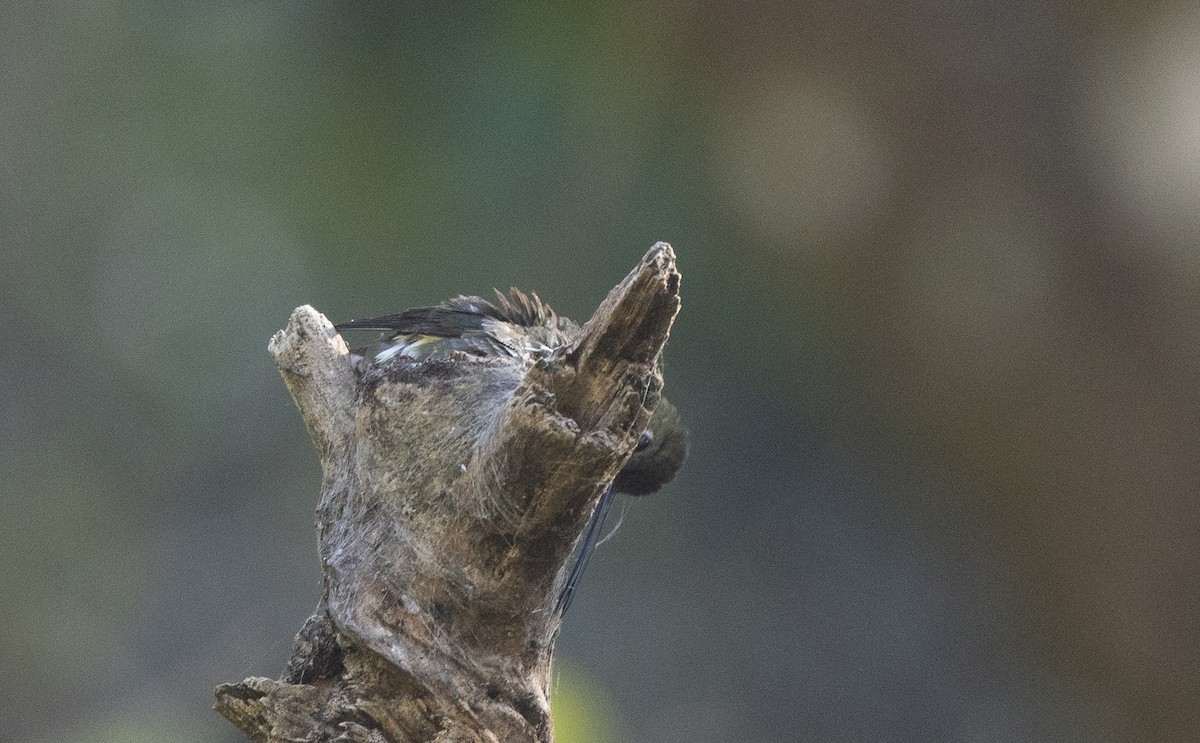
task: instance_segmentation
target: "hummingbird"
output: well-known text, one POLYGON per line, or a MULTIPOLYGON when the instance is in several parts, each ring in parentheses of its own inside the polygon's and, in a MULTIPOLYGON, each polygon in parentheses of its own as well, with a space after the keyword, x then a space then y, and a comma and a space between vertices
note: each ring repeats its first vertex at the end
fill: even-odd
MULTIPOLYGON (((533 292, 527 294, 513 288, 506 294, 496 289, 496 302, 476 296, 458 296, 431 307, 413 308, 400 313, 336 324, 338 331, 378 331, 382 333, 372 364, 381 364, 397 358, 419 361, 458 352, 476 356, 508 356, 523 359, 550 352, 573 342, 581 334, 581 326, 554 311, 533 292)), ((568 610, 583 571, 596 547, 604 541, 600 536, 615 493, 641 497, 658 491, 675 477, 688 453, 687 433, 676 407, 661 397, 645 430, 640 435, 633 453, 611 483, 606 487, 591 516, 571 571, 555 602, 555 612, 561 617, 568 610)))

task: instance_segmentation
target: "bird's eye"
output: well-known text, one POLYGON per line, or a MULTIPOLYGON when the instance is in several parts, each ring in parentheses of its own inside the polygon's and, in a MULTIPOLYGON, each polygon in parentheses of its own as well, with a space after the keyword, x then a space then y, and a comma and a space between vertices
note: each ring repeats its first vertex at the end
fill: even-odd
POLYGON ((653 441, 653 434, 648 429, 642 433, 635 447, 635 452, 641 451, 648 447, 653 441))

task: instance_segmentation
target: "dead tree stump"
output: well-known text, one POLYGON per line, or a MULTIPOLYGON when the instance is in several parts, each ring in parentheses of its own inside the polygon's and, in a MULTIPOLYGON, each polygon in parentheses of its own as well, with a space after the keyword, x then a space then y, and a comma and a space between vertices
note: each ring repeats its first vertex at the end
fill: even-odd
POLYGON ((285 675, 279 680, 255 677, 216 688, 216 709, 254 741, 380 743, 493 741, 546 743, 552 740, 549 687, 552 654, 561 619, 552 610, 572 552, 602 492, 629 457, 658 400, 662 384, 658 360, 679 307, 680 278, 671 246, 659 242, 608 296, 571 346, 528 359, 457 356, 355 371, 345 343, 326 318, 311 307, 301 306, 268 345, 322 460, 323 486, 316 519, 325 586, 318 609, 301 630, 285 675))

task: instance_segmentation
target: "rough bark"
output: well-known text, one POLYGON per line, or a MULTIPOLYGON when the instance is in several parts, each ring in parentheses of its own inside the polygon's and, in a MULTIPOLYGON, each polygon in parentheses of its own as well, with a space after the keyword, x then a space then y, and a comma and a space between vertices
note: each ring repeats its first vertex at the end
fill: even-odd
POLYGON ((561 619, 552 609, 572 552, 603 490, 628 458, 657 403, 662 384, 657 360, 679 307, 679 278, 671 246, 659 242, 607 297, 572 346, 526 360, 459 356, 355 371, 345 344, 326 318, 309 306, 300 307, 268 346, 301 413, 323 464, 323 490, 316 517, 325 588, 317 611, 297 636, 293 656, 282 679, 252 678, 218 687, 216 709, 254 741, 334 741, 384 743, 482 741, 552 741, 549 692, 551 658, 561 619))

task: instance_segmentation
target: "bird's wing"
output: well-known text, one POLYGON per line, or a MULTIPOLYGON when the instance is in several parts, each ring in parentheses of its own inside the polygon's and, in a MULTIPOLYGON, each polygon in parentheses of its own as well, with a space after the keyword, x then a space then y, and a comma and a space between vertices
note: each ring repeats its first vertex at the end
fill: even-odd
POLYGON ((580 547, 576 559, 566 583, 560 592, 556 600, 554 610, 559 617, 563 616, 569 608, 581 577, 598 543, 601 531, 608 512, 614 497, 614 490, 611 483, 601 496, 591 517, 583 542, 580 547))
POLYGON ((482 329, 485 315, 467 311, 442 307, 427 307, 407 310, 401 313, 360 320, 353 320, 335 325, 338 330, 363 330, 390 331, 395 335, 426 335, 444 337, 459 337, 466 333, 482 329))

